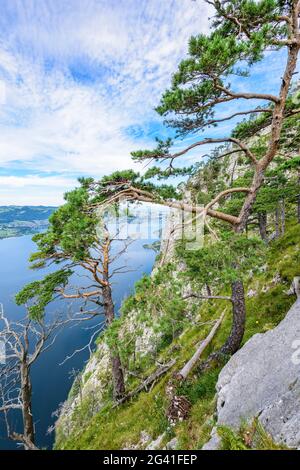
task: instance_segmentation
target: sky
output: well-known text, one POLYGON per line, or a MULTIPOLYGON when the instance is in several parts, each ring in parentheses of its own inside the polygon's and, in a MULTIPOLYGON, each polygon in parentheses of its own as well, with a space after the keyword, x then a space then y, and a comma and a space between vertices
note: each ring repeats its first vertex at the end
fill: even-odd
MULTIPOLYGON (((170 79, 178 64, 186 55, 188 39, 193 34, 209 32, 210 7, 202 0, 0 0, 1 11, 0 22, 0 205, 58 205, 62 203, 64 192, 73 188, 79 176, 92 176, 97 178, 119 169, 134 168, 139 171, 144 169, 131 161, 130 152, 135 149, 152 147, 155 136, 162 137, 167 135, 160 118, 154 111, 162 93, 170 83, 170 79)), ((250 83, 257 90, 266 87, 276 91, 284 56, 270 54, 265 61, 257 66, 250 83)), ((223 133, 229 129, 227 123, 216 132, 223 133)), ((241 80, 236 87, 242 89, 244 85, 241 80)), ((189 157, 190 161, 198 157, 195 153, 189 157)))

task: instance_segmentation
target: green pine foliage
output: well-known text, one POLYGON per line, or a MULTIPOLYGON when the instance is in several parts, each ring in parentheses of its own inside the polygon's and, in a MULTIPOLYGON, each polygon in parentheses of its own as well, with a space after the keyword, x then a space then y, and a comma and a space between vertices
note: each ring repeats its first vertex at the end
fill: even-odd
POLYGON ((35 281, 25 286, 15 297, 15 301, 17 305, 27 305, 28 311, 30 316, 33 320, 38 321, 44 317, 45 309, 53 299, 54 294, 58 289, 63 288, 67 285, 69 278, 73 273, 71 269, 63 269, 50 274, 46 276, 40 281, 35 281))
POLYGON ((197 280, 197 283, 204 285, 208 284, 217 287, 221 285, 226 288, 229 284, 241 278, 249 273, 249 271, 258 270, 264 260, 264 247, 261 241, 257 238, 249 238, 245 236, 224 232, 220 240, 212 244, 206 243, 202 249, 187 251, 181 246, 178 251, 186 262, 187 266, 186 274, 191 278, 197 280))

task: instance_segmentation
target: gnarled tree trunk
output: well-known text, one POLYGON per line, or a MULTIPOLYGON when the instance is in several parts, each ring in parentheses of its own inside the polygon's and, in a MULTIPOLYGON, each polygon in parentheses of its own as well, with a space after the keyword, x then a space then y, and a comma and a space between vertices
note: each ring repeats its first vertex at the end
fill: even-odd
POLYGON ((235 353, 239 348, 243 339, 245 329, 246 315, 245 296, 243 283, 240 279, 232 283, 232 311, 233 317, 231 330, 230 334, 225 343, 222 347, 219 352, 222 354, 231 355, 235 353))
POLYGON ((267 213, 265 212, 258 213, 259 230, 261 238, 263 241, 267 241, 267 213))
POLYGON ((242 280, 237 280, 232 283, 232 294, 231 298, 232 306, 232 324, 230 333, 225 343, 221 348, 210 355, 207 360, 200 365, 198 369, 199 372, 203 372, 209 368, 214 361, 220 362, 224 356, 232 355, 240 348, 243 338, 245 329, 246 317, 246 312, 244 288, 242 280))
POLYGON ((285 201, 286 200, 282 199, 281 204, 281 235, 284 235, 285 233, 285 201))
POLYGON ((239 222, 235 227, 235 231, 239 233, 243 232, 257 196, 258 191, 264 182, 264 174, 266 170, 278 151, 285 110, 286 102, 292 78, 297 66, 297 59, 300 47, 298 25, 296 17, 297 6, 295 10, 293 7, 293 15, 295 24, 293 25, 294 33, 297 29, 297 39, 289 46, 287 63, 283 76, 279 96, 279 100, 275 105, 272 120, 270 138, 267 152, 261 160, 256 165, 255 171, 250 190, 246 197, 239 216, 239 222))
MULTIPOLYGON (((21 366, 21 385, 22 407, 23 422, 24 432, 24 439, 34 444, 35 440, 34 426, 32 412, 32 390, 30 376, 29 368, 25 359, 24 362, 21 366)), ((27 449, 27 446, 24 447, 27 449)))

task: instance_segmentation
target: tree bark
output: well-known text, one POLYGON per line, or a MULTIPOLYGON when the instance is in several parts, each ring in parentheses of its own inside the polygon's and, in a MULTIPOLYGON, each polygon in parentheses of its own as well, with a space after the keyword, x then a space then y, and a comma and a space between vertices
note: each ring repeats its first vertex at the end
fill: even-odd
POLYGON ((298 192, 299 190, 297 201, 297 215, 298 223, 300 223, 300 168, 298 171, 298 192))
POLYGON ((34 444, 35 440, 34 426, 32 412, 32 388, 31 384, 29 367, 26 363, 26 357, 21 366, 21 381, 22 407, 23 422, 24 434, 24 438, 34 444))
MULTIPOLYGON (((116 400, 120 400, 125 394, 125 390, 124 375, 121 361, 119 353, 116 345, 110 348, 110 358, 112 367, 113 389, 113 398, 116 400)), ((103 297, 104 311, 106 319, 106 322, 108 326, 112 323, 115 317, 114 308, 114 304, 112 298, 112 292, 109 284, 103 288, 103 297)))
POLYGON ((222 361, 225 356, 232 355, 239 349, 243 339, 245 329, 246 315, 245 298, 243 282, 239 280, 232 283, 232 296, 230 299, 232 302, 232 317, 233 315, 231 330, 227 339, 223 346, 218 350, 212 353, 198 368, 198 372, 202 373, 211 367, 211 366, 215 361, 218 363, 222 361))
POLYGON ((263 241, 267 241, 267 213, 265 212, 258 213, 259 230, 261 238, 263 241))
POLYGON ((111 287, 108 285, 103 287, 103 296, 104 312, 106 320, 107 326, 109 326, 113 321, 115 317, 114 308, 114 304, 112 298, 112 294, 111 287))
POLYGON ((281 204, 281 235, 284 235, 285 231, 285 201, 286 200, 282 199, 281 204))
POLYGON ((280 210, 278 206, 277 205, 275 212, 275 237, 277 240, 280 236, 280 210))
POLYGON ((210 297, 211 295, 212 297, 212 292, 209 284, 206 284, 207 295, 210 297))
POLYGON ((232 282, 232 308, 233 318, 231 330, 230 334, 225 343, 221 348, 219 352, 226 355, 230 354, 231 355, 235 353, 239 348, 243 339, 245 329, 246 315, 245 298, 243 282, 240 280, 232 282))

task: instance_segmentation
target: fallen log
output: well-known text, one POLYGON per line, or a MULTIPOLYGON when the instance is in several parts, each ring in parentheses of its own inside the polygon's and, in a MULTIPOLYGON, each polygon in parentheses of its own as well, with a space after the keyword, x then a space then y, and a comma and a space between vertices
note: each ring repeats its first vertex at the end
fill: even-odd
POLYGON ((170 402, 166 412, 166 416, 171 425, 173 425, 178 421, 183 421, 188 417, 192 405, 184 395, 179 395, 176 393, 178 382, 185 380, 199 359, 202 353, 212 340, 216 333, 224 317, 225 313, 224 311, 220 318, 215 323, 207 337, 203 340, 190 360, 186 363, 182 369, 171 378, 166 388, 166 393, 169 398, 170 402))
POLYGON ((200 344, 196 351, 192 357, 176 375, 176 378, 180 380, 185 380, 199 359, 202 353, 210 343, 215 335, 218 329, 221 324, 225 314, 225 312, 223 312, 221 316, 216 322, 208 335, 200 344))

